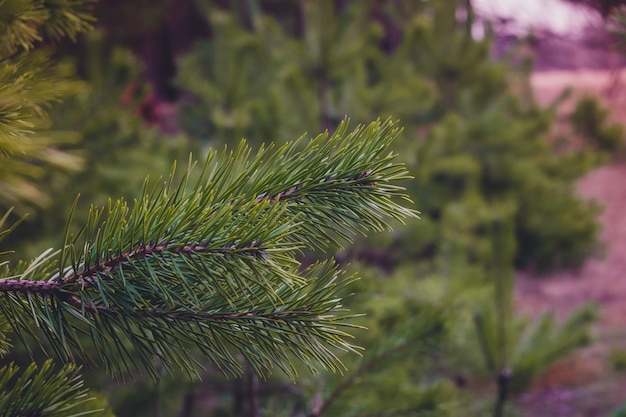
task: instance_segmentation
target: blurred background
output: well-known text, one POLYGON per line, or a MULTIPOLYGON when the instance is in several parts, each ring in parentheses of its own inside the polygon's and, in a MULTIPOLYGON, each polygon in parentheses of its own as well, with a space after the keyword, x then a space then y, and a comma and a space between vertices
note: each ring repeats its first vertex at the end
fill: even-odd
MULTIPOLYGON (((296 385, 279 374, 264 382, 249 372, 240 380, 226 380, 217 370, 208 368, 202 381, 190 382, 182 376, 166 376, 156 382, 138 375, 132 383, 116 384, 101 370, 84 370, 89 384, 110 406, 102 415, 199 417, 204 416, 495 416, 626 416, 626 253, 626 176, 624 136, 626 10, 622 0, 515 1, 477 0, 102 0, 93 3, 94 30, 76 40, 44 45, 41 55, 58 63, 55 72, 65 80, 65 94, 36 128, 36 135, 54 143, 41 150, 46 156, 10 172, 0 168, 1 209, 15 207, 15 218, 30 213, 9 242, 20 258, 31 258, 50 246, 59 246, 74 197, 81 195, 73 222, 81 224, 91 204, 102 205, 110 198, 137 196, 146 175, 167 175, 173 160, 185 161, 191 151, 199 160, 210 147, 232 146, 245 137, 254 147, 332 130, 347 116, 353 125, 391 116, 405 128, 394 148, 415 178, 404 184, 422 218, 395 226, 394 231, 357 240, 354 245, 331 254, 363 277, 354 287, 349 307, 368 331, 355 329, 355 343, 365 348, 362 357, 341 357, 348 369, 343 375, 311 375, 304 368, 296 385)), ((17 352, 11 360, 28 361, 27 354, 17 352)), ((306 253, 302 262, 311 262, 318 254, 306 253)))

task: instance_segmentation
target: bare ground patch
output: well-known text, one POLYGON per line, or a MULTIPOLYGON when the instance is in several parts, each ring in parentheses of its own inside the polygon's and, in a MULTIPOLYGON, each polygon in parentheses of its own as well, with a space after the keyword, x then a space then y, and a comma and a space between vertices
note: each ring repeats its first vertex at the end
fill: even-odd
MULTIPOLYGON (((518 400, 527 416, 546 417, 568 416, 593 417, 607 416, 614 407, 626 401, 626 373, 614 371, 608 358, 611 349, 626 349, 626 163, 622 162, 598 168, 587 175, 578 182, 577 189, 582 196, 600 203, 605 208, 598 219, 602 226, 601 245, 598 256, 589 260, 578 271, 559 271, 548 276, 538 277, 525 273, 518 273, 516 288, 516 302, 520 312, 532 315, 542 312, 551 312, 560 317, 564 317, 576 308, 590 302, 595 303, 598 307, 600 318, 594 329, 596 343, 574 356, 554 365, 537 383, 532 391, 518 400)), ((614 121, 626 123, 626 71, 617 72, 605 71, 554 71, 533 74, 532 83, 537 100, 543 104, 548 104, 560 94, 564 88, 571 87, 573 92, 572 97, 562 107, 562 112, 570 112, 576 99, 585 94, 593 94, 599 96, 605 105, 611 108, 611 116, 614 121)))

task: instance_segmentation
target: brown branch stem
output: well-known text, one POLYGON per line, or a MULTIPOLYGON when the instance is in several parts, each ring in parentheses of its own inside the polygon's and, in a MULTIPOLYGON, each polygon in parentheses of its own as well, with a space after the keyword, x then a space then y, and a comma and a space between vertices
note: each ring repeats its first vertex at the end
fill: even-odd
POLYGON ((0 279, 0 292, 4 293, 9 292, 32 293, 39 293, 45 295, 52 295, 59 289, 59 282, 25 280, 7 279, 0 279))
POLYGON ((103 261, 97 262, 92 266, 82 271, 69 275, 61 280, 60 284, 64 286, 68 284, 77 284, 81 280, 81 286, 91 286, 93 281, 116 270, 126 262, 149 256, 161 255, 167 253, 180 255, 185 254, 189 255, 202 253, 203 254, 225 254, 244 253, 255 256, 258 256, 263 252, 256 241, 246 246, 229 245, 219 248, 209 248, 207 243, 192 245, 174 245, 166 242, 161 244, 151 243, 146 245, 141 244, 135 249, 130 249, 118 255, 103 261))
MULTIPOLYGON (((113 257, 97 262, 81 271, 77 271, 57 281, 24 280, 14 279, 0 279, 0 293, 11 292, 59 296, 64 301, 77 307, 82 306, 81 301, 68 293, 80 291, 92 287, 96 281, 122 267, 124 263, 140 258, 168 253, 180 255, 181 254, 210 253, 219 254, 245 253, 255 256, 262 255, 262 250, 255 241, 246 246, 231 245, 220 248, 209 248, 207 243, 202 243, 191 245, 175 245, 168 241, 161 243, 140 244, 135 248, 131 248, 113 257), (61 288, 65 294, 58 294, 61 288)), ((369 170, 347 178, 338 178, 334 175, 328 176, 321 180, 320 184, 332 182, 341 183, 354 183, 358 186, 371 186, 377 184, 366 178, 372 174, 369 170)), ((273 195, 265 193, 256 199, 257 204, 266 199, 271 202, 280 201, 297 197, 299 191, 304 187, 301 183, 273 195)))
MULTIPOLYGON (((263 251, 256 241, 249 245, 243 246, 230 245, 219 248, 209 248, 207 244, 186 245, 182 246, 165 243, 159 244, 141 244, 135 249, 131 249, 113 257, 96 263, 80 272, 75 272, 57 281, 26 280, 16 279, 0 279, 0 293, 12 292, 49 295, 57 295, 61 289, 66 293, 79 291, 93 286, 95 281, 118 269, 126 262, 139 258, 167 253, 176 254, 193 254, 197 253, 210 254, 226 254, 243 253, 259 257, 263 251)), ((63 300, 68 301, 65 295, 63 300)))
POLYGON ((496 380, 497 384, 497 394, 496 401, 494 405, 494 410, 493 417, 502 417, 504 414, 505 404, 507 400, 508 394, 508 385, 510 380, 512 376, 512 371, 507 368, 500 371, 497 376, 496 380))
MULTIPOLYGON (((307 307, 288 312, 278 312, 252 311, 229 313, 209 313, 198 311, 174 311, 160 310, 155 308, 142 310, 126 310, 125 314, 140 317, 152 317, 167 320, 187 321, 194 322, 198 321, 231 322, 237 321, 244 322, 288 322, 293 326, 297 326, 296 322, 318 321, 319 315, 307 307)), ((96 314, 106 316, 116 316, 121 313, 116 309, 84 302, 70 292, 61 291, 61 284, 57 282, 4 279, 0 281, 0 292, 17 292, 56 297, 66 303, 87 314, 96 314)))
MULTIPOLYGON (((266 199, 270 202, 278 201, 282 201, 296 197, 298 192, 304 187, 301 183, 285 190, 270 196, 268 193, 264 193, 255 200, 258 204, 266 199)), ((326 177, 319 182, 321 184, 332 182, 341 183, 350 183, 362 181, 371 174, 370 170, 347 178, 338 178, 334 175, 326 177)), ((373 186, 377 184, 376 182, 368 181, 363 181, 364 182, 353 184, 357 186, 373 186)))

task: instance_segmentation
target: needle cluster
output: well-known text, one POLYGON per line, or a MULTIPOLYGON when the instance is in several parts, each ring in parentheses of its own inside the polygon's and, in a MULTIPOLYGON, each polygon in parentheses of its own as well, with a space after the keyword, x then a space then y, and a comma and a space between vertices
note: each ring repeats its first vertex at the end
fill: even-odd
POLYGON ((51 348, 65 360, 104 364, 112 374, 122 376, 140 369, 157 377, 160 369, 181 369, 192 374, 208 362, 233 375, 241 374, 241 355, 259 374, 268 375, 276 366, 295 379, 297 359, 315 371, 319 367, 334 371, 343 368, 335 352, 356 350, 349 340, 350 315, 342 306, 342 298, 354 277, 345 277, 331 259, 303 268, 296 257, 303 248, 315 249, 344 244, 360 233, 388 228, 386 221, 416 215, 398 202, 406 198, 397 182, 408 177, 403 165, 396 163, 389 146, 399 132, 391 121, 377 121, 349 132, 346 121, 331 135, 323 134, 309 140, 304 138, 280 147, 267 146, 254 153, 243 141, 236 149, 211 152, 200 167, 191 161, 183 174, 174 168, 167 181, 146 182, 142 194, 134 201, 112 200, 106 208, 93 208, 85 225, 78 231, 67 230, 64 245, 12 270, 5 268, 0 284, 6 300, 0 304, 0 312, 20 337, 32 336, 51 348))

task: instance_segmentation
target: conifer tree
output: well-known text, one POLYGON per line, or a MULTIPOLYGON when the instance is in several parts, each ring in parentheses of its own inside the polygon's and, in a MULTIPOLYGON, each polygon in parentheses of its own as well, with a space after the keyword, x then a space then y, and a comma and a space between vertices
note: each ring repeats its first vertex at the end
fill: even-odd
MULTIPOLYGON (((71 229, 71 214, 62 247, 45 251, 35 259, 14 265, 4 260, 0 264, 0 291, 5 296, 0 304, 0 350, 4 356, 10 349, 9 334, 34 351, 38 349, 62 362, 56 367, 51 361, 21 369, 12 363, 0 368, 0 414, 4 416, 76 416, 101 412, 82 385, 77 364, 100 365, 121 380, 141 371, 158 378, 162 370, 181 370, 191 375, 209 363, 232 375, 241 374, 243 361, 264 376, 277 369, 296 379, 296 362, 304 363, 311 371, 320 368, 335 371, 343 368, 336 352, 357 350, 349 340, 350 315, 342 305, 342 293, 355 277, 343 275, 334 262, 323 260, 305 268, 295 259, 300 250, 344 244, 356 234, 387 228, 386 218, 402 219, 416 214, 397 202, 405 197, 397 183, 408 176, 402 165, 395 162, 389 146, 399 132, 393 122, 379 121, 349 131, 345 121, 333 133, 261 149, 255 153, 243 141, 234 150, 211 151, 203 164, 190 161, 185 171, 174 168, 167 180, 146 181, 142 193, 132 202, 111 199, 107 207, 93 207, 81 229, 71 229)), ((74 35, 88 27, 87 2, 39 1, 14 1, 0 3, 2 51, 0 70, 4 75, 0 88, 8 92, 0 119, 0 142, 3 169, 25 154, 30 162, 53 142, 37 142, 29 130, 44 114, 42 105, 62 94, 64 86, 42 75, 41 61, 33 60, 31 50, 37 43, 74 35)), ((7 225, 10 209, 0 220, 0 240, 8 240, 17 224, 7 225)), ((0 177, 7 185, 17 171, 5 171, 0 177)), ((12 196, 2 192, 5 203, 12 196)))
MULTIPOLYGON (((564 155, 552 149, 547 134, 555 113, 534 103, 531 92, 516 94, 515 83, 527 83, 530 67, 524 59, 518 69, 490 58, 492 34, 477 42, 471 34, 473 12, 468 2, 340 2, 301 2, 302 19, 297 37, 279 31, 280 25, 261 14, 253 28, 239 26, 234 16, 207 14, 215 30, 213 38, 203 42, 180 60, 179 85, 194 97, 193 105, 181 108, 189 132, 202 125, 208 138, 219 142, 229 140, 218 127, 220 121, 252 138, 269 134, 281 137, 293 122, 314 131, 345 112, 360 121, 386 113, 401 118, 410 140, 397 144, 417 177, 406 185, 422 212, 421 219, 386 236, 376 235, 339 255, 378 266, 390 276, 368 275, 369 283, 359 282, 367 295, 355 302, 368 313, 362 322, 371 331, 357 336, 367 348, 362 359, 353 360, 346 380, 325 374, 306 384, 309 389, 294 400, 295 408, 310 415, 402 415, 407 413, 445 416, 463 394, 449 382, 488 380, 495 382, 493 413, 498 416, 552 362, 589 342, 589 328, 594 319, 593 309, 581 309, 561 327, 548 314, 535 323, 518 315, 512 302, 515 266, 542 270, 581 263, 594 248, 597 229, 594 207, 574 194, 573 181, 598 162, 594 150, 584 149, 564 155), (492 224, 506 224, 503 240, 507 242, 498 253, 492 224), (249 59, 234 72, 226 72, 224 66, 234 66, 240 55, 249 59), (222 116, 227 109, 232 117, 213 121, 203 115, 222 116), (396 30, 395 43, 385 44, 389 30, 396 30), (380 387, 363 399, 363 389, 380 387), (372 16, 390 25, 373 25, 372 16), (259 96, 267 99, 262 107, 255 102, 259 96), (391 381, 399 389, 386 391, 391 381)), ((282 396, 272 414, 287 410, 282 396)), ((479 394, 468 400, 473 407, 481 403, 479 394)))
MULTIPOLYGON (((136 75, 137 63, 124 52, 80 63, 102 75, 86 100, 66 101, 54 117, 55 125, 83 131, 90 174, 72 183, 91 188, 80 199, 99 203, 103 194, 128 197, 87 213, 76 204, 63 241, 33 261, 14 266, 4 263, 3 282, 8 301, 1 310, 16 326, 7 328, 33 348, 41 344, 46 354, 71 362, 101 365, 121 379, 141 372, 155 378, 172 403, 183 388, 160 378, 162 371, 198 373, 213 379, 212 368, 204 373, 199 366, 213 363, 227 373, 245 376, 223 390, 233 393, 235 415, 267 406, 266 415, 464 415, 494 393, 494 415, 504 410, 507 399, 527 388, 534 377, 553 361, 586 342, 592 314, 584 309, 560 327, 547 315, 535 326, 517 316, 512 301, 514 256, 524 255, 555 264, 555 247, 582 261, 594 235, 593 213, 570 193, 571 180, 582 172, 581 160, 556 156, 542 137, 550 123, 550 113, 518 101, 509 90, 508 67, 489 61, 489 39, 478 43, 470 37, 471 9, 466 23, 457 21, 466 2, 294 2, 303 14, 299 33, 293 38, 263 13, 252 13, 244 28, 213 1, 201 2, 214 33, 180 61, 179 85, 188 92, 182 101, 183 126, 194 138, 235 145, 233 152, 211 152, 205 165, 175 171, 167 181, 147 181, 141 193, 133 190, 149 167, 159 171, 170 141, 134 122, 127 108, 119 108, 119 93, 106 78, 121 73, 136 75), (286 138, 337 124, 345 113, 360 122, 390 115, 401 119, 413 141, 395 145, 415 165, 416 181, 407 184, 424 215, 412 226, 364 243, 370 253, 383 252, 384 262, 374 259, 389 275, 359 265, 364 278, 355 283, 326 260, 304 269, 294 259, 300 249, 331 249, 353 238, 354 232, 383 228, 382 214, 405 218, 412 213, 387 200, 401 191, 392 183, 405 176, 385 150, 396 133, 388 121, 348 132, 344 124, 330 137, 261 149, 256 156, 247 145, 232 142, 245 135, 256 148, 264 140, 286 138), (265 376, 277 367, 292 377, 306 375, 306 367, 340 368, 343 362, 346 374, 328 373, 300 379, 299 387, 262 397, 238 397, 237 386, 267 392, 283 386, 282 372, 267 385, 260 385, 253 368, 265 376), (487 395, 460 389, 461 385, 489 379, 499 386, 487 395), (516 249, 512 243, 528 225, 543 233, 516 249), (499 254, 491 231, 495 220, 508 225, 499 254), (548 204, 536 201, 536 186, 550 190, 548 204), (352 343, 367 347, 363 356, 354 355, 352 343), (570 214, 553 218, 543 213, 552 210, 570 214), (386 38, 390 29, 400 33, 393 42, 386 38), (353 319, 344 307, 367 316, 353 319), (567 242, 581 247, 572 249, 550 242, 567 242), (350 343, 344 331, 358 338, 350 343)), ((46 362, 41 368, 6 368, 7 374, 30 379, 51 369, 46 362)), ((62 372, 75 387, 70 396, 82 395, 73 365, 62 372)), ((149 393, 118 389, 141 405, 153 391, 149 393)), ((47 213, 41 224, 62 224, 58 213, 47 213)), ((4 247, 13 248, 20 229, 5 235, 4 247)), ((119 409, 120 415, 146 415, 150 411, 119 409)), ((72 201, 73 196, 55 201, 55 211, 66 212, 62 201, 72 201)), ((122 89, 133 81, 119 76, 122 89)), ((64 414, 85 412, 77 405, 64 414)), ((29 398, 18 390, 10 398, 29 398)), ((90 57, 101 56, 88 45, 90 57)), ((2 161, 16 161, 17 152, 2 161)), ((85 407, 99 408, 90 400, 85 407)))
POLYGON ((197 351, 229 375, 238 375, 242 369, 235 350, 259 373, 267 376, 276 366, 295 379, 294 358, 303 361, 313 370, 318 366, 334 371, 341 368, 333 349, 354 351, 343 328, 348 315, 342 312, 340 291, 353 280, 340 274, 334 262, 319 262, 303 270, 294 258, 299 249, 325 246, 349 240, 353 233, 385 228, 384 215, 400 219, 414 214, 391 200, 402 195, 394 182, 407 176, 402 166, 394 163, 387 147, 398 133, 391 122, 376 122, 348 133, 344 122, 331 137, 319 135, 300 150, 302 140, 278 148, 266 147, 253 156, 244 142, 234 151, 212 152, 195 180, 191 168, 176 181, 174 171, 167 182, 147 185, 132 206, 121 199, 104 209, 94 208, 83 228, 75 234, 68 230, 64 247, 12 268, 4 264, 0 289, 7 297, 0 309, 3 320, 21 340, 33 339, 67 361, 101 362, 110 371, 121 378, 138 369, 158 378, 160 369, 181 369, 192 375, 201 365, 197 351))

